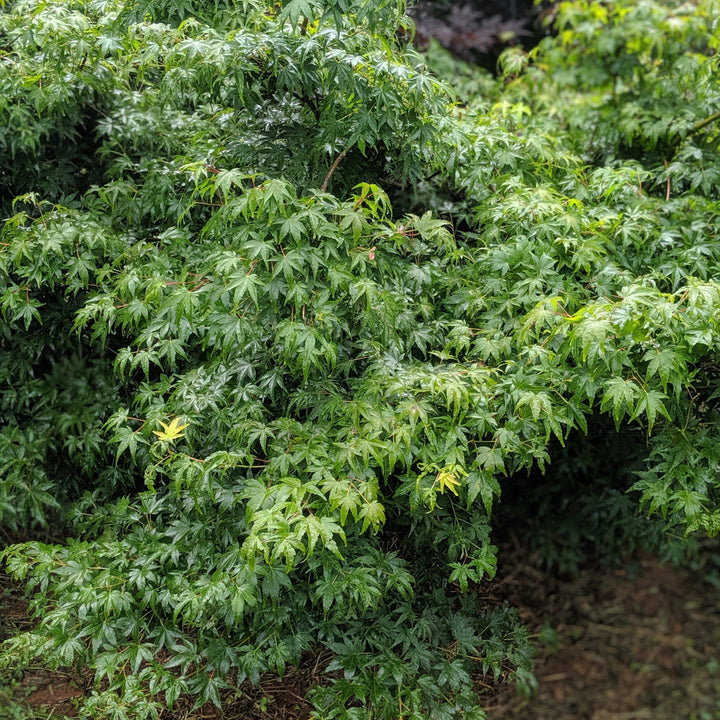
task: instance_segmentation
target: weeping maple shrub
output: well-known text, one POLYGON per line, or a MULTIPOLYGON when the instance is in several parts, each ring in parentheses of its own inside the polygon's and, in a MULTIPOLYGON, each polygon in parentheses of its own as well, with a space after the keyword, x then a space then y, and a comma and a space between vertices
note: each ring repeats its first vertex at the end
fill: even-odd
POLYGON ((512 608, 484 606, 474 584, 494 576, 497 550, 490 535, 500 494, 522 474, 547 468, 552 443, 564 443, 598 415, 645 432, 648 460, 633 488, 662 529, 714 534, 718 531, 716 438, 718 318, 717 162, 717 13, 711 4, 673 7, 651 3, 563 3, 557 16, 561 33, 528 55, 514 50, 503 57, 504 75, 462 106, 412 49, 398 45, 394 30, 407 22, 402 7, 382 2, 215 5, 27 1, 8 3, 0 17, 2 235, 0 289, 0 514, 8 527, 64 526, 64 543, 15 543, 2 552, 7 571, 27 584, 38 625, 4 643, 0 663, 19 668, 38 655, 49 665, 84 665, 95 671, 95 687, 79 709, 83 717, 155 718, 184 696, 221 705, 226 690, 300 662, 303 652, 331 651, 326 680, 309 692, 314 718, 483 718, 473 674, 512 674, 526 689, 533 685, 528 634, 512 608))

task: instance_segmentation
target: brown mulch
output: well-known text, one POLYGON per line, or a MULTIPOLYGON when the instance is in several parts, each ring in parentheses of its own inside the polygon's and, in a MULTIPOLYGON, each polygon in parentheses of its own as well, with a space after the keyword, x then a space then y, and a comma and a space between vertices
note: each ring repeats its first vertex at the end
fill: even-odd
POLYGON ((642 556, 628 569, 615 570, 599 568, 584 571, 579 577, 565 581, 524 563, 499 573, 497 590, 522 611, 523 621, 538 633, 547 623, 557 631, 557 647, 540 647, 534 670, 539 686, 531 698, 521 698, 512 686, 499 686, 485 704, 489 720, 616 720, 648 718, 655 720, 712 720, 720 716, 720 590, 705 583, 700 575, 666 565, 651 556, 642 556))
MULTIPOLYGON (((489 599, 504 600, 519 608, 524 622, 534 632, 538 653, 535 670, 539 686, 530 698, 519 695, 514 685, 481 678, 477 687, 485 689, 488 720, 625 720, 648 718, 655 720, 718 720, 720 713, 720 590, 703 582, 702 575, 664 565, 652 556, 643 556, 627 569, 588 568, 574 579, 561 578, 529 563, 522 547, 501 548, 498 577, 485 588, 489 599)), ((308 655, 298 668, 289 669, 283 678, 266 674, 259 686, 242 685, 240 696, 227 696, 222 712, 209 705, 192 711, 190 703, 177 705, 172 713, 163 713, 165 720, 307 720, 311 709, 303 696, 317 682, 330 657, 308 655)), ((27 670, 12 691, 12 699, 27 712, 20 718, 76 716, 75 703, 88 687, 88 680, 75 673, 49 672, 39 667, 27 670)), ((31 626, 20 588, 0 574, 0 640, 31 626)), ((0 684, 0 707, 4 700, 0 684)))

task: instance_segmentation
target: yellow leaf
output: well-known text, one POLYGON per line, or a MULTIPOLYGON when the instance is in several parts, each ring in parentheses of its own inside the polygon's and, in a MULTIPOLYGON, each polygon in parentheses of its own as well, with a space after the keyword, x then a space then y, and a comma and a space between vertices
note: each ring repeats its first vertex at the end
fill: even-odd
POLYGON ((169 424, 166 424, 161 421, 160 422, 164 430, 160 431, 154 430, 153 433, 157 435, 160 440, 167 441, 172 441, 185 436, 181 431, 189 425, 187 423, 182 425, 179 424, 180 420, 176 416, 169 424))
POLYGON ((439 485, 441 494, 447 489, 448 490, 457 496, 458 494, 456 487, 460 485, 457 478, 458 470, 461 470, 455 465, 443 468, 438 473, 435 480, 439 485))

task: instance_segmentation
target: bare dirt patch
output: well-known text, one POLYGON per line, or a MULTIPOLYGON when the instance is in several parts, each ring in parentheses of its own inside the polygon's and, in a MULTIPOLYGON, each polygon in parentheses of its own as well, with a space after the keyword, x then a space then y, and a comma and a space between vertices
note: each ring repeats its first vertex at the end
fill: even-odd
POLYGON ((499 590, 521 610, 525 622, 538 632, 547 623, 557 631, 557 646, 541 647, 535 666, 538 688, 531 698, 520 698, 512 686, 497 687, 487 702, 489 720, 578 720, 615 720, 650 717, 654 720, 713 720, 720 717, 720 611, 718 590, 707 584, 698 575, 660 563, 656 558, 644 556, 623 570, 589 569, 573 580, 561 580, 528 565, 518 565, 499 578, 499 590))

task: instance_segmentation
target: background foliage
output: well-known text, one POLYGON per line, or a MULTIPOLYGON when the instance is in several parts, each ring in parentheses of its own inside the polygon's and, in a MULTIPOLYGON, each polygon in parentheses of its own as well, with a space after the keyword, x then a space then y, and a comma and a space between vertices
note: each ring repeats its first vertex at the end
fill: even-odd
POLYGON ((80 711, 87 717, 152 718, 183 695, 218 703, 221 690, 299 662, 304 652, 333 651, 326 682, 310 692, 317 718, 483 718, 472 674, 513 672, 525 687, 533 685, 528 637, 511 607, 482 607, 473 585, 495 574, 492 523, 527 512, 529 493, 544 515, 566 512, 593 517, 594 541, 620 554, 647 538, 718 533, 718 331, 718 9, 716 3, 572 2, 557 7, 556 34, 533 51, 506 50, 497 81, 466 69, 434 48, 426 62, 404 42, 405 8, 384 2, 192 3, 21 0, 7 4, 0 17, 0 184, 4 221, 0 242, 0 515, 9 529, 63 524, 64 543, 27 542, 4 549, 6 567, 31 590, 39 627, 4 643, 1 663, 16 665, 39 653, 51 664, 86 664, 95 671, 96 689, 80 711), (606 474, 616 460, 638 473, 606 474), (640 522, 636 500, 657 522, 640 522), (441 77, 464 77, 456 93, 441 77))

